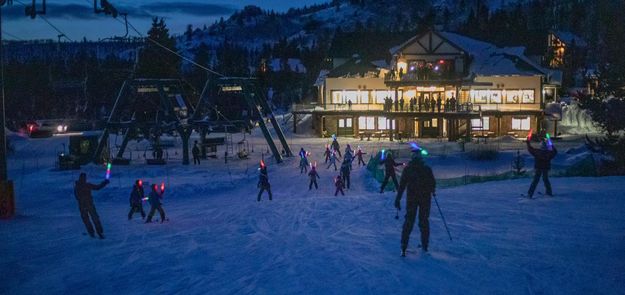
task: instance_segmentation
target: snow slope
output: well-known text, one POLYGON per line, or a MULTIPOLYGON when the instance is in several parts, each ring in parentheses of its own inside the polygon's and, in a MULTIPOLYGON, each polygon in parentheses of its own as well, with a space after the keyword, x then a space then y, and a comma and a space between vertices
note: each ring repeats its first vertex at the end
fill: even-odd
MULTIPOLYGON (((334 197, 331 177, 337 174, 320 166, 320 190, 307 191, 307 177, 298 173, 298 160, 292 158, 279 165, 270 161, 269 175, 274 191, 274 201, 256 202, 256 166, 262 149, 258 137, 247 138, 258 143, 250 161, 232 160, 228 169, 222 159, 204 161, 201 166, 183 166, 175 162, 165 167, 149 167, 138 163, 129 167, 113 167, 112 184, 93 195, 107 238, 101 241, 86 236, 72 194, 72 183, 77 177, 78 171, 50 171, 54 150, 64 138, 18 141, 10 172, 17 188, 18 217, 0 221, 0 283, 3 294, 131 294, 135 293, 250 294, 623 294, 625 262, 624 178, 552 178, 556 198, 518 199, 518 193, 526 191, 529 180, 502 181, 438 190, 438 198, 454 240, 449 242, 436 207, 432 207, 430 253, 425 255, 417 249, 418 230, 415 226, 407 258, 399 258, 399 242, 402 220, 394 220, 393 193, 378 194, 378 185, 364 169, 354 166, 352 189, 343 197, 334 197), (171 221, 144 225, 137 216, 131 221, 127 220, 129 185, 138 177, 146 181, 168 183, 163 206, 171 221)), ((300 144, 315 142, 313 159, 320 162, 324 139, 290 138, 296 153, 300 144)), ((84 168, 93 182, 102 180, 105 168, 91 165, 84 168)))

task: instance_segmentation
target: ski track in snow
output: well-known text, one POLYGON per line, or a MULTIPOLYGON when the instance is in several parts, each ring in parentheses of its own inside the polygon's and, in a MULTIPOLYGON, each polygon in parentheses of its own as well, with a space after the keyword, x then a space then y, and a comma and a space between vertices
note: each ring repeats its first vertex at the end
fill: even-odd
MULTIPOLYGON (((320 189, 308 191, 308 176, 299 173, 298 159, 288 159, 279 166, 269 159, 269 174, 273 195, 273 202, 264 194, 261 202, 256 202, 257 163, 260 158, 261 140, 257 136, 250 139, 259 145, 251 160, 232 160, 230 170, 226 169, 222 159, 203 161, 201 166, 181 166, 178 161, 165 167, 151 167, 139 164, 128 167, 114 167, 111 185, 93 195, 106 235, 106 240, 91 239, 85 232, 71 188, 79 171, 50 171, 55 152, 45 152, 46 146, 56 146, 60 139, 17 141, 18 153, 10 162, 17 193, 18 217, 0 221, 0 280, 3 294, 121 294, 153 292, 169 294, 186 292, 192 294, 291 294, 295 293, 342 294, 624 294, 625 249, 624 178, 552 178, 556 198, 537 196, 532 200, 519 200, 518 192, 526 192, 530 179, 484 183, 438 190, 438 199, 454 240, 449 241, 434 201, 430 216, 431 235, 430 253, 424 254, 419 247, 419 229, 415 224, 407 258, 399 258, 399 241, 405 210, 395 221, 394 192, 378 193, 379 185, 364 168, 354 165, 351 188, 335 198, 332 178, 339 173, 325 169, 321 153, 327 140, 290 138, 295 154, 301 145, 313 151, 313 160, 319 163, 320 189), (127 218, 130 184, 138 177, 153 183, 167 182, 163 205, 170 222, 145 224, 137 213, 130 222, 127 218), (39 151, 35 162, 27 153, 39 151)), ((92 182, 98 182, 105 173, 102 167, 89 165, 84 168, 92 182)), ((369 154, 377 143, 354 142, 354 148, 360 143, 369 154)))

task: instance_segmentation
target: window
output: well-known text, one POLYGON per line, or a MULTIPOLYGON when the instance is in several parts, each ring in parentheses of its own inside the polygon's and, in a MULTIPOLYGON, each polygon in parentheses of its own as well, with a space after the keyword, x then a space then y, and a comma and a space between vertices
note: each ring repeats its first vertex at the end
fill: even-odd
POLYGON ((352 118, 346 118, 344 119, 339 119, 338 122, 338 127, 341 128, 351 128, 353 123, 352 120, 352 118))
POLYGON ((375 117, 369 117, 361 116, 363 117, 359 117, 359 129, 362 130, 375 130, 375 117))
POLYGON ((360 93, 359 100, 356 102, 355 100, 354 103, 364 104, 368 104, 369 102, 369 96, 370 91, 368 90, 361 90, 360 93))
POLYGON ((387 118, 385 117, 378 117, 378 129, 380 130, 384 130, 393 129, 395 125, 395 120, 387 120, 387 118))
POLYGON ((513 117, 512 120, 512 130, 519 130, 526 131, 530 130, 530 124, 531 126, 530 117, 513 117))
POLYGON ((489 130, 489 117, 483 117, 480 119, 471 119, 471 124, 472 130, 489 130))
POLYGON ((342 91, 332 91, 331 94, 332 99, 331 102, 333 104, 338 104, 342 103, 342 91))
POLYGON ((523 90, 522 101, 522 103, 533 103, 535 102, 534 95, 534 90, 523 90))
POLYGON ((490 93, 490 103, 498 104, 502 103, 502 91, 500 90, 491 90, 490 93))
POLYGON ((490 95, 489 90, 471 90, 470 93, 470 97, 472 102, 474 103, 483 104, 488 103, 488 99, 490 95))
POLYGON ((344 91, 344 99, 343 103, 348 103, 346 102, 350 101, 353 103, 358 103, 359 93, 359 91, 344 91))
MULTIPOLYGON (((393 90, 378 90, 380 89, 373 91, 373 95, 375 99, 375 103, 382 104, 384 103, 384 99, 388 97, 394 100, 395 96, 395 91, 393 90)), ((399 91, 399 95, 401 96, 402 95, 402 91, 399 91)))

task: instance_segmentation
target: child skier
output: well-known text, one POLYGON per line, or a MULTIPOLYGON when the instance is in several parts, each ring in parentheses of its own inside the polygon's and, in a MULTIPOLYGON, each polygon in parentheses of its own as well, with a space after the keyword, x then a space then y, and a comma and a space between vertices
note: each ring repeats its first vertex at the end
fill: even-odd
POLYGON ((383 160, 379 164, 384 164, 385 168, 385 177, 383 181, 381 186, 380 193, 383 193, 386 186, 388 184, 389 178, 391 178, 395 186, 396 190, 399 186, 396 176, 395 167, 403 165, 403 163, 397 163, 393 158, 393 156, 391 152, 387 152, 385 156, 385 154, 383 150, 382 152, 382 156, 383 160))
POLYGON ((350 182, 351 162, 346 156, 341 166, 340 173, 342 179, 343 185, 343 187, 347 186, 347 189, 350 189, 350 182))
POLYGON ((334 166, 335 171, 337 171, 336 160, 336 151, 332 150, 330 156, 330 163, 327 168, 328 169, 332 166, 334 166))
POLYGON ((144 191, 141 180, 136 180, 135 184, 134 184, 132 192, 131 192, 129 201, 130 205, 130 210, 128 214, 128 220, 131 220, 135 212, 141 213, 142 219, 145 219, 146 214, 145 213, 142 205, 142 201, 144 198, 144 191))
POLYGON ((360 167, 361 162, 363 166, 366 166, 366 164, 363 159, 363 155, 367 153, 363 153, 361 147, 358 147, 356 154, 358 161, 358 166, 360 167))
POLYGON ((335 179, 335 188, 336 186, 335 196, 337 196, 339 192, 344 196, 344 193, 343 188, 344 184, 342 180, 340 175, 338 175, 335 179))
POLYGON ((264 162, 261 159, 259 171, 260 169, 259 180, 257 186, 260 190, 257 197, 257 201, 260 202, 262 193, 266 190, 268 193, 270 202, 272 199, 272 194, 269 181, 268 180, 268 176, 267 167, 264 162))
POLYGON ((148 200, 151 206, 151 208, 147 218, 146 223, 150 223, 154 214, 158 209, 161 219, 162 224, 165 220, 165 213, 162 207, 161 199, 163 198, 164 190, 164 184, 162 184, 159 192, 157 185, 153 183, 152 190, 149 195, 148 200))
POLYGON ((311 169, 311 170, 308 174, 309 178, 310 176, 309 190, 311 190, 314 183, 315 189, 318 189, 317 179, 321 178, 320 177, 317 172, 316 170, 316 166, 312 166, 311 169))
POLYGON ((335 135, 333 135, 333 141, 331 145, 332 149, 336 152, 338 152, 340 158, 341 157, 342 157, 340 150, 340 144, 339 144, 337 139, 335 135))

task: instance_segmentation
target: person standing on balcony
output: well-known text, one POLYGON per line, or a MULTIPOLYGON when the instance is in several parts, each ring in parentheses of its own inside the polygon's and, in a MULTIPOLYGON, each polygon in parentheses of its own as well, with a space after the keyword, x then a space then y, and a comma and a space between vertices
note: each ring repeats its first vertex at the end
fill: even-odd
POLYGON ((350 98, 347 103, 348 105, 348 109, 351 110, 352 108, 352 102, 350 98))
POLYGON ((440 95, 439 95, 437 99, 437 112, 440 113, 441 111, 442 103, 442 99, 440 95))
POLYGON ((420 95, 418 101, 418 111, 421 112, 423 107, 423 95, 420 95))
POLYGON ((427 112, 429 111, 430 107, 430 101, 429 97, 425 97, 424 106, 424 111, 427 112))
POLYGON ((399 105, 400 111, 402 111, 403 113, 404 105, 405 101, 403 97, 399 100, 399 105))
POLYGON ((450 100, 451 111, 456 111, 456 99, 453 95, 452 98, 450 100))
POLYGON ((445 101, 444 112, 448 112, 450 108, 450 100, 448 97, 445 101))
POLYGON ((404 70, 405 69, 401 68, 399 70, 399 79, 402 80, 404 72, 404 70))

